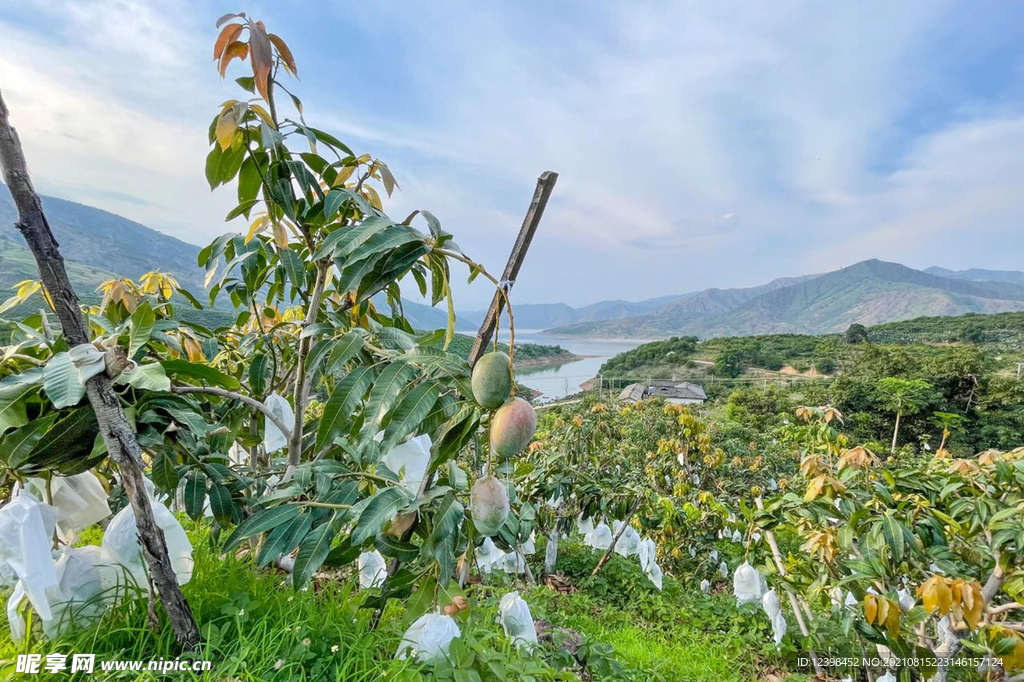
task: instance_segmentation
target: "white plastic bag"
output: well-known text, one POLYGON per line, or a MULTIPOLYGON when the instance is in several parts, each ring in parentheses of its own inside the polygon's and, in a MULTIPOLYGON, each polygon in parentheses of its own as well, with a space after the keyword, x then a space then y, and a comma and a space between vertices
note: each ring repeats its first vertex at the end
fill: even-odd
POLYGON ((450 644, 453 639, 461 635, 460 629, 454 619, 449 616, 435 613, 428 613, 417 619, 404 633, 396 654, 399 659, 405 659, 409 654, 423 662, 430 662, 440 657, 447 658, 450 644))
POLYGON ((734 530, 731 537, 732 542, 737 543, 742 543, 743 537, 739 530, 734 530))
POLYGON ((504 630, 506 635, 517 648, 524 646, 531 648, 537 644, 537 634, 528 604, 522 598, 517 591, 504 594, 499 603, 498 614, 498 621, 504 630))
MULTIPOLYGON (((131 578, 139 588, 147 586, 146 567, 138 537, 138 532, 135 517, 131 506, 125 506, 110 522, 103 537, 102 546, 109 551, 128 569, 131 578)), ((155 500, 151 492, 147 490, 157 526, 163 530, 172 568, 180 585, 186 585, 191 578, 194 564, 192 556, 192 546, 184 530, 178 520, 166 507, 155 500)))
MULTIPOLYGON (((76 532, 108 517, 111 513, 108 503, 108 495, 98 478, 90 470, 73 476, 54 476, 50 482, 51 506, 57 511, 56 528, 59 539, 67 543, 72 543, 76 538, 76 532)), ((28 478, 24 487, 38 499, 45 499, 46 481, 41 478, 28 478)))
POLYGON ((645 573, 658 590, 661 591, 663 584, 663 573, 661 568, 656 562, 652 562, 649 566, 645 573))
POLYGON ((558 533, 553 529, 549 536, 545 551, 545 573, 553 573, 557 562, 559 539, 558 533))
POLYGON ((916 602, 915 598, 907 588, 902 588, 897 591, 900 606, 902 611, 906 612, 913 608, 916 602))
POLYGON ((651 538, 645 538, 638 544, 637 553, 642 570, 647 571, 651 564, 656 562, 656 544, 651 538))
POLYGON ((719 565, 718 572, 719 570, 719 574, 723 579, 728 578, 728 567, 724 559, 719 565))
POLYGON ((777 648, 779 648, 787 630, 787 623, 783 614, 780 609, 771 619, 771 622, 773 630, 773 638, 777 648))
POLYGON ((876 682, 897 682, 897 678, 893 675, 891 671, 887 669, 885 674, 877 679, 876 682))
POLYGON ((738 605, 754 602, 760 602, 767 591, 766 579, 759 572, 748 563, 744 562, 736 570, 733 577, 734 593, 738 605))
POLYGON ((520 552, 511 551, 504 554, 501 565, 503 570, 507 573, 512 574, 520 574, 525 573, 526 564, 524 556, 520 552))
MULTIPOLYGON (((118 589, 124 569, 108 551, 99 546, 87 546, 79 548, 65 547, 54 565, 58 583, 45 591, 52 611, 49 617, 33 614, 33 619, 38 619, 47 638, 54 638, 69 630, 89 624, 102 617, 108 607, 124 595, 123 589, 118 589)), ((17 641, 24 638, 26 626, 20 607, 25 594, 23 586, 19 581, 8 603, 8 617, 13 639, 17 641)))
POLYGON ((475 550, 474 558, 479 570, 481 574, 489 574, 493 568, 504 560, 504 552, 496 546, 491 538, 487 536, 480 547, 475 550))
POLYGON ((57 577, 50 551, 56 523, 56 511, 50 506, 42 503, 29 492, 22 491, 0 510, 0 562, 6 563, 18 577, 23 590, 37 613, 44 619, 53 618, 46 591, 57 584, 57 577))
POLYGON ((713 561, 717 561, 719 558, 719 553, 717 549, 712 549, 709 555, 712 562, 713 561))
MULTIPOLYGON (((637 553, 641 539, 636 530, 631 526, 627 526, 616 543, 614 551, 621 556, 628 557, 637 553)), ((613 526, 613 535, 619 532, 623 525, 622 521, 614 521, 613 526)))
POLYGON ((702 593, 707 594, 709 593, 711 584, 707 579, 701 580, 700 587, 702 593))
POLYGON ((578 532, 582 535, 586 536, 594 531, 594 524, 592 518, 584 518, 581 513, 577 519, 576 526, 578 532))
POLYGON ((606 523, 601 521, 588 536, 587 544, 593 548, 600 550, 607 550, 611 544, 612 538, 612 532, 606 523))
MULTIPOLYGON (((294 424, 295 416, 292 407, 285 398, 276 393, 271 393, 265 398, 264 403, 285 425, 294 424)), ((288 443, 284 433, 266 416, 264 422, 264 449, 268 454, 284 448, 288 443)))
POLYGON ((359 555, 358 560, 359 584, 361 589, 376 588, 382 586, 387 578, 387 566, 384 558, 379 551, 375 550, 368 552, 364 552, 359 555))
POLYGON ((429 435, 424 434, 413 438, 391 449, 381 460, 392 472, 398 475, 405 488, 414 495, 418 494, 423 478, 430 461, 430 452, 432 443, 429 435))
POLYGON ((521 545, 520 550, 525 555, 532 555, 536 553, 535 540, 535 533, 536 532, 532 531, 527 541, 521 545))

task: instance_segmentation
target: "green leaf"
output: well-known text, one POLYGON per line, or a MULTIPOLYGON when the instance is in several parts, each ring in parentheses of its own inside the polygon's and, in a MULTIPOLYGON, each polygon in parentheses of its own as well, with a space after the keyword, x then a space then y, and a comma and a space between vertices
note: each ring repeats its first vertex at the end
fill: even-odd
POLYGON ((161 451, 153 461, 151 474, 151 478, 156 486, 160 489, 169 493, 173 493, 176 489, 179 481, 176 464, 176 457, 170 449, 161 451))
POLYGON ((129 339, 128 358, 134 358, 136 354, 149 340, 153 331, 156 321, 156 316, 148 301, 141 303, 131 315, 131 325, 129 339))
POLYGON ((284 554, 288 554, 296 548, 301 540, 306 537, 313 521, 312 513, 303 513, 275 527, 268 535, 260 550, 257 560, 257 565, 262 568, 284 554))
POLYGON ((305 264, 300 255, 290 248, 277 250, 287 277, 295 287, 301 289, 305 286, 306 282, 305 264))
POLYGON ((375 546, 384 556, 395 558, 404 563, 414 560, 420 553, 420 548, 412 543, 402 541, 392 536, 385 533, 380 533, 375 539, 375 546))
POLYGON ((234 508, 230 493, 226 487, 217 483, 213 483, 210 488, 209 493, 211 510, 216 520, 223 525, 229 523, 233 516, 234 508))
POLYGON ((415 375, 415 371, 407 364, 392 361, 382 372, 374 383, 369 396, 364 413, 365 417, 364 432, 368 433, 377 429, 382 419, 392 406, 404 386, 409 383, 415 375))
POLYGON ((204 504, 207 492, 205 474, 197 471, 192 473, 186 480, 184 500, 186 513, 194 520, 198 520, 203 515, 204 509, 204 504))
POLYGON ((301 508, 296 504, 286 504, 259 511, 240 523, 225 544, 223 552, 227 553, 234 549, 244 540, 289 521, 299 514, 301 508))
POLYGON ((300 544, 293 571, 293 584, 295 589, 299 589, 307 583, 315 571, 320 568, 330 551, 335 534, 333 523, 327 522, 312 531, 300 544))
POLYGON ((335 388, 324 407, 324 411, 319 423, 316 441, 316 447, 318 451, 332 441, 334 437, 342 431, 345 425, 351 419, 353 411, 369 387, 372 379, 372 371, 367 367, 361 365, 348 374, 335 388))
POLYGON ((272 370, 269 355, 262 353, 257 353, 253 358, 248 369, 248 378, 250 389, 253 395, 258 396, 263 396, 269 389, 272 370))
POLYGON ((454 491, 450 491, 443 499, 433 517, 433 531, 428 541, 432 544, 453 536, 457 531, 465 515, 464 506, 456 499, 454 491))
POLYGON ((362 544, 365 540, 376 535, 388 523, 395 517, 398 511, 409 501, 411 496, 404 488, 395 486, 382 489, 370 500, 360 515, 355 528, 352 533, 352 543, 357 546, 362 544))
POLYGON ((55 355, 49 360, 43 370, 43 389, 55 408, 62 408, 76 405, 81 399, 85 392, 85 388, 79 381, 78 373, 67 351, 55 355))
POLYGON ((160 361, 164 368, 169 375, 183 375, 231 390, 239 388, 240 382, 235 378, 222 372, 211 366, 199 363, 195 363, 180 359, 170 359, 160 361))
POLYGON ((326 370, 329 374, 338 371, 343 368, 343 365, 354 357, 359 353, 363 346, 363 339, 361 335, 355 332, 348 332, 335 342, 331 351, 326 370))
POLYGON ((4 463, 5 468, 18 469, 30 455, 32 451, 45 433, 53 424, 57 417, 57 413, 50 413, 45 418, 36 419, 5 436, 0 443, 0 462, 4 463))
POLYGON ((119 378, 119 383, 123 382, 141 390, 164 391, 169 391, 171 383, 165 372, 164 367, 159 363, 149 363, 137 366, 133 371, 123 373, 119 378))
POLYGON ((438 385, 431 381, 425 381, 414 388, 402 399, 390 414, 390 419, 385 431, 381 447, 383 451, 387 451, 396 445, 407 436, 415 432, 436 402, 440 393, 438 385))
POLYGON ((885 539, 892 553, 894 561, 894 566, 902 562, 905 546, 904 542, 905 540, 900 523, 894 519, 891 513, 886 513, 882 519, 882 528, 885 539))
POLYGON ((54 425, 39 441, 25 465, 30 464, 32 470, 41 471, 51 469, 56 469, 66 473, 81 467, 90 468, 97 458, 92 457, 93 445, 98 432, 98 426, 94 411, 89 404, 74 410, 65 417, 59 419, 54 425))

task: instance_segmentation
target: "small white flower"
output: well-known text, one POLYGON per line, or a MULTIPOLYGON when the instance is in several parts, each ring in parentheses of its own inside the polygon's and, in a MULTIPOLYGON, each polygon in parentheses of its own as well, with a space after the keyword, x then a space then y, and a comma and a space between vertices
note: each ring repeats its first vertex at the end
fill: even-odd
POLYGON ((287 602, 292 602, 294 600, 294 596, 290 596, 287 598, 287 602))
POLYGON ((337 653, 339 650, 339 645, 333 645, 331 648, 331 652, 333 653, 337 653))
POLYGON ((311 643, 311 639, 307 637, 302 640, 302 642, 303 646, 308 647, 309 647, 311 643))
POLYGON ((274 667, 275 671, 279 670, 285 665, 285 661, 283 659, 279 659, 275 662, 274 667))
POLYGON ((238 616, 240 617, 245 615, 245 611, 244 608, 239 610, 238 616))

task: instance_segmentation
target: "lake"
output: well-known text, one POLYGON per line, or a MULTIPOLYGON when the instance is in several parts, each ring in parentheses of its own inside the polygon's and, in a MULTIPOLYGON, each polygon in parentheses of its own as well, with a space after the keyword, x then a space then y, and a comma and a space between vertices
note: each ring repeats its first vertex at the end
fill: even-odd
MULTIPOLYGON (((556 400, 578 392, 582 383, 596 376, 602 364, 611 357, 647 342, 640 340, 564 337, 541 334, 539 330, 517 330, 516 343, 531 343, 547 345, 558 345, 579 356, 593 356, 555 366, 525 367, 516 369, 517 382, 540 392, 541 396, 537 402, 556 400)), ((508 343, 507 329, 501 328, 501 341, 508 343)))

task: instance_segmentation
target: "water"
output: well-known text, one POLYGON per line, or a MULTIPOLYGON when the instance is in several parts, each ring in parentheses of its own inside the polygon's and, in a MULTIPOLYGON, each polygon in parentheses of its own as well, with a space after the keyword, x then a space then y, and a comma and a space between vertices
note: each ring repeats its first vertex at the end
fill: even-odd
MULTIPOLYGON (((564 337, 540 334, 540 330, 517 330, 516 337, 517 343, 533 343, 547 345, 558 345, 579 356, 589 356, 576 361, 554 366, 528 367, 517 368, 516 373, 518 382, 540 392, 541 396, 537 402, 556 400, 580 391, 580 385, 596 376, 602 364, 611 357, 641 345, 645 341, 592 338, 564 337)), ((507 330, 501 329, 501 341, 508 342, 507 330)))

